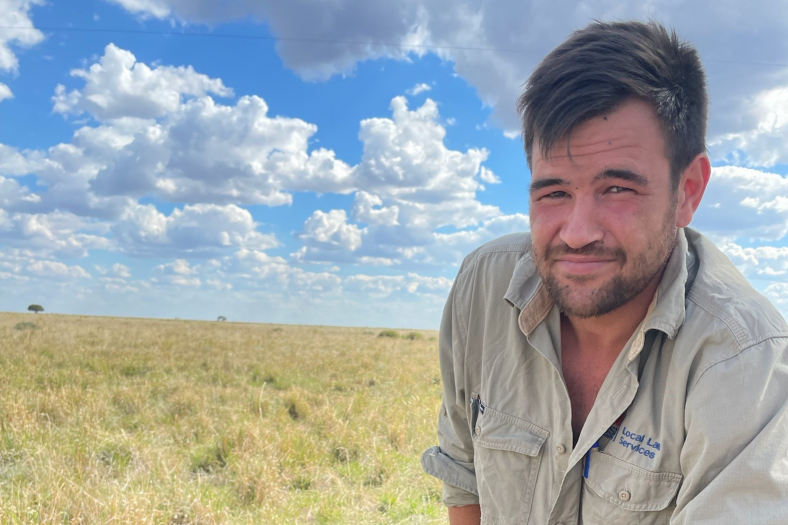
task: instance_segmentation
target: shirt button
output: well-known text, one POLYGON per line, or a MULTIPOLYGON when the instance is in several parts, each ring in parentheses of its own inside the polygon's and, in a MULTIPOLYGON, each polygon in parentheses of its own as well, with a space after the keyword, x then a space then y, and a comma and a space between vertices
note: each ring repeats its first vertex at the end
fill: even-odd
POLYGON ((442 409, 442 415, 445 416, 447 415, 447 410, 445 406, 443 406, 442 409))
POLYGON ((619 492, 619 499, 624 502, 626 502, 630 500, 631 496, 630 492, 626 491, 627 490, 623 490, 619 492))
POLYGON ((481 427, 477 425, 475 428, 475 431, 477 435, 480 435, 481 433, 481 427))
MULTIPOLYGON (((560 444, 556 446, 555 450, 557 454, 564 454, 566 451, 566 449, 564 445, 562 444, 560 444)), ((557 524, 555 525, 560 525, 558 524, 557 524)))

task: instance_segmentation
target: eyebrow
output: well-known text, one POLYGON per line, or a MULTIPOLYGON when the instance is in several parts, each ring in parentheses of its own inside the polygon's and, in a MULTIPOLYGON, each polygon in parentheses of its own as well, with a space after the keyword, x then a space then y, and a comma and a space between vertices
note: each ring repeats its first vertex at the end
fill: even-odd
MULTIPOLYGON (((592 182, 611 179, 615 179, 624 180, 640 186, 646 186, 650 183, 646 177, 625 169, 608 169, 595 176, 592 182)), ((566 186, 571 184, 568 180, 557 177, 551 177, 531 182, 529 189, 530 193, 536 192, 544 188, 552 186, 566 186)))
POLYGON ((571 184, 567 180, 556 177, 552 177, 531 182, 529 189, 530 193, 533 193, 542 189, 546 187, 553 186, 565 186, 571 184))
POLYGON ((646 177, 625 169, 608 169, 599 174, 594 177, 593 182, 610 179, 618 179, 627 181, 640 186, 646 186, 650 184, 646 177))

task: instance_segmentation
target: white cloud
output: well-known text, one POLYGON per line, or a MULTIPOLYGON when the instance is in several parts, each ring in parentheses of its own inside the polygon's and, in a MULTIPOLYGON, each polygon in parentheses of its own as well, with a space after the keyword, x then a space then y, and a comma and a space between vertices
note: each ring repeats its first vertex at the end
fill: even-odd
POLYGON ((84 88, 66 93, 65 86, 59 85, 53 98, 54 112, 79 114, 86 111, 99 121, 127 117, 147 119, 154 119, 176 111, 182 103, 184 96, 202 97, 210 93, 225 97, 233 96, 232 90, 224 86, 220 79, 212 79, 205 75, 196 73, 191 66, 185 67, 158 66, 153 68, 136 61, 136 57, 130 52, 109 44, 99 62, 94 64, 87 70, 72 69, 71 75, 85 80, 84 88))
POLYGON ((692 226, 697 228, 718 238, 724 237, 731 238, 741 237, 774 240, 780 239, 788 233, 788 179, 780 175, 741 167, 727 166, 714 168, 710 181, 692 226))
POLYGON ((726 243, 720 247, 746 277, 773 280, 783 280, 788 281, 788 246, 784 247, 761 246, 755 247, 742 247, 734 243, 726 243))
POLYGON ((114 263, 112 266, 112 271, 115 276, 123 279, 131 277, 130 268, 127 266, 120 263, 114 263))
POLYGON ((767 286, 764 291, 764 295, 768 298, 780 309, 784 316, 788 319, 788 283, 781 282, 783 283, 773 283, 767 286))
POLYGON ((106 0, 108 1, 122 6, 133 13, 148 15, 158 18, 164 18, 170 15, 170 9, 165 1, 161 0, 106 0))
POLYGON ((24 47, 30 47, 42 41, 45 37, 40 31, 34 28, 29 12, 33 6, 44 4, 43 0, 0 0, 0 27, 4 27, 0 34, 0 71, 16 73, 19 67, 18 58, 10 47, 14 45, 24 47))
POLYGON ((14 175, 35 172, 49 190, 43 198, 42 209, 60 209, 102 217, 117 216, 138 197, 149 196, 171 202, 284 205, 292 202, 291 192, 304 191, 348 193, 353 190, 350 167, 325 148, 309 151, 309 141, 317 130, 316 126, 299 119, 268 115, 268 105, 258 96, 243 96, 233 105, 218 104, 206 93, 231 94, 221 81, 195 72, 191 67, 148 66, 140 62, 129 52, 110 45, 98 63, 75 73, 86 82, 82 89, 68 92, 61 86, 54 97, 58 111, 88 111, 100 120, 109 119, 101 125, 77 129, 71 143, 58 145, 43 153, 24 155, 10 148, 0 148, 0 157, 14 157, 14 175))
POLYGON ((69 280, 77 278, 89 279, 90 275, 79 265, 69 266, 59 261, 37 260, 28 265, 27 270, 30 274, 47 279, 58 280, 69 280))
POLYGON ((439 0, 425 3, 415 0, 347 0, 341 3, 304 0, 241 0, 229 3, 215 0, 111 0, 134 13, 211 25, 248 16, 268 25, 274 35, 283 38, 276 46, 286 65, 306 79, 323 79, 352 71, 358 62, 385 56, 399 58, 431 52, 454 65, 455 72, 471 84, 485 104, 493 108, 493 118, 504 130, 513 131, 519 127, 513 104, 526 78, 541 58, 573 31, 596 19, 643 19, 651 17, 676 27, 680 35, 696 45, 706 62, 713 107, 710 136, 753 130, 753 120, 748 111, 755 93, 787 85, 783 58, 788 52, 788 20, 774 15, 775 7, 767 2, 745 4, 704 0, 693 2, 599 0, 593 3, 579 0, 557 0, 550 2, 523 2, 519 0, 502 0, 493 6, 478 2, 439 0), (702 18, 705 24, 693 23, 702 18))
POLYGON ((26 187, 19 184, 16 180, 6 178, 0 175, 0 208, 11 211, 20 210, 32 210, 40 200, 40 196, 32 192, 26 187))
POLYGON ((453 280, 445 277, 435 277, 423 276, 413 273, 408 273, 408 278, 410 282, 407 284, 406 288, 409 293, 436 294, 443 296, 447 296, 453 283, 453 280))
POLYGON ((6 145, 0 144, 0 175, 13 176, 25 175, 35 169, 36 164, 29 159, 29 151, 27 155, 19 152, 18 149, 6 145))
POLYGON ((327 213, 317 210, 304 222, 304 228, 299 238, 311 245, 332 249, 336 248, 353 252, 359 248, 363 231, 357 225, 347 223, 347 213, 343 210, 332 210, 327 213))
POLYGON ((0 242, 7 246, 30 250, 42 256, 54 256, 72 258, 86 256, 91 249, 107 249, 111 247, 111 241, 103 236, 107 228, 105 224, 89 221, 69 213, 55 212, 47 214, 9 213, 0 208, 0 242))
POLYGON ((264 234, 257 231, 257 224, 248 210, 234 205, 221 206, 210 204, 187 205, 182 208, 175 208, 169 216, 158 211, 154 205, 136 205, 129 208, 116 223, 111 226, 119 251, 138 256, 164 256, 168 254, 180 254, 200 257, 219 253, 234 248, 241 248, 263 250, 279 246, 278 242, 273 234, 264 234))
MULTIPOLYGON (((410 110, 404 97, 396 97, 391 102, 392 118, 375 118, 362 121, 360 135, 364 147, 361 162, 353 168, 351 177, 356 190, 351 211, 351 218, 365 227, 347 224, 347 238, 354 239, 352 244, 333 241, 330 245, 310 242, 293 254, 293 259, 305 262, 340 262, 361 264, 394 265, 408 259, 412 264, 444 264, 445 258, 433 247, 441 237, 434 232, 443 227, 475 231, 482 223, 502 215, 497 207, 480 203, 476 194, 483 189, 481 182, 494 183, 500 181, 493 172, 482 165, 488 155, 487 150, 471 148, 464 152, 448 149, 445 144, 446 129, 440 123, 440 116, 435 102, 428 99, 418 108, 410 110)), ((331 224, 345 224, 347 220, 344 211, 334 209, 335 215, 331 224)), ((317 218, 313 215, 304 231, 314 230, 317 218)), ((327 221, 321 211, 320 220, 327 221)), ((480 230, 479 237, 487 237, 480 230)), ((306 240, 312 236, 301 236, 306 240)))
POLYGON ((346 291, 353 293, 357 293, 377 298, 383 298, 388 296, 395 291, 399 290, 405 286, 405 277, 401 275, 389 276, 373 276, 362 274, 358 274, 347 277, 344 282, 344 287, 346 291))
POLYGON ((502 181, 489 169, 485 167, 481 167, 479 176, 482 181, 491 184, 498 184, 502 181))
POLYGON ((411 96, 415 96, 420 94, 432 90, 431 86, 425 83, 419 83, 412 88, 406 91, 406 95, 407 94, 411 96))
POLYGON ((358 274, 347 277, 344 281, 343 287, 347 292, 365 295, 379 299, 388 297, 395 293, 417 295, 429 295, 444 298, 449 293, 453 280, 443 277, 434 277, 424 276, 414 273, 409 273, 405 275, 374 275, 358 274))
POLYGON ((399 207, 395 205, 388 207, 382 207, 382 199, 365 191, 359 191, 355 193, 352 214, 353 219, 357 221, 373 225, 382 225, 393 226, 399 224, 397 220, 399 212, 399 207))
POLYGON ((10 99, 14 97, 12 92, 10 88, 5 84, 1 82, 0 83, 0 102, 4 101, 2 100, 10 99))
POLYGON ((151 282, 169 284, 178 286, 197 287, 201 286, 202 282, 199 278, 193 275, 196 271, 187 260, 179 259, 171 263, 167 263, 156 266, 153 270, 154 276, 151 282))

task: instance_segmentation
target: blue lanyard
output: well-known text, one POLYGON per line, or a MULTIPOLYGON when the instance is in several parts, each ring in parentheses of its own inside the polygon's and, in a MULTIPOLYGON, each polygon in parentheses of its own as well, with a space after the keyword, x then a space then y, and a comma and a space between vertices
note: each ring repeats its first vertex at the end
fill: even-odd
POLYGON ((592 446, 587 453, 585 457, 584 476, 587 480, 589 473, 591 453, 595 448, 599 449, 599 441, 597 440, 592 446))

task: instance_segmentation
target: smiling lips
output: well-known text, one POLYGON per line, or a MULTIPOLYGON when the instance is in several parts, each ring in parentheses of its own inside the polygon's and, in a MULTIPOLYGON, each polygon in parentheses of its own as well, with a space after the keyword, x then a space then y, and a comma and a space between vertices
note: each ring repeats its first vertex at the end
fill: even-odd
POLYGON ((570 274, 581 275, 586 275, 594 273, 604 268, 608 265, 617 261, 614 259, 602 259, 593 257, 571 256, 564 256, 554 262, 556 266, 563 271, 570 274))

